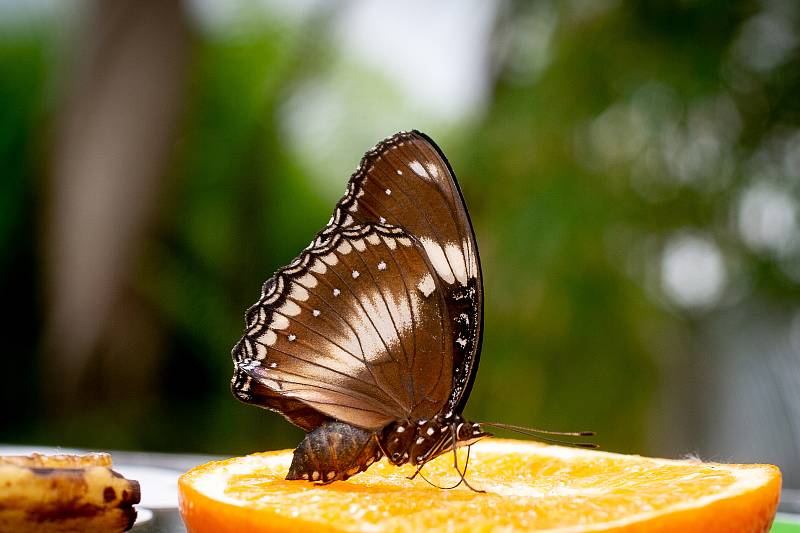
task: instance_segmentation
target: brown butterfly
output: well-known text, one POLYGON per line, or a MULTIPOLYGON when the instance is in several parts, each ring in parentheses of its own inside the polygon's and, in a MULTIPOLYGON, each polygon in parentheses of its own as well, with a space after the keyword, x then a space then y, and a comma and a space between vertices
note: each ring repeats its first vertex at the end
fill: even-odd
MULTIPOLYGON (((234 395, 242 401, 278 412, 308 433, 296 449, 287 479, 303 479, 325 483, 349 478, 384 456, 395 466, 410 463, 421 469, 432 458, 490 435, 481 425, 492 425, 529 433, 539 431, 505 425, 467 422, 461 415, 474 381, 482 343, 483 315, 483 287, 476 239, 460 188, 445 155, 429 137, 417 131, 394 134, 366 153, 328 223, 301 254, 264 284, 260 300, 246 312, 246 333, 231 351, 235 368, 231 384, 234 395)), ((454 466, 464 482, 465 467, 460 469, 454 452, 454 466)))

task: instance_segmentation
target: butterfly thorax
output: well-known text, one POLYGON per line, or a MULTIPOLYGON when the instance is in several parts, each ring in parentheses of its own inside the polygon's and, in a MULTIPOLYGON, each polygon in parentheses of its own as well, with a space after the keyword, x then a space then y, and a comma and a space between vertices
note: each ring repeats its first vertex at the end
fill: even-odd
POLYGON ((441 454, 453 450, 455 441, 455 447, 469 445, 481 438, 490 435, 482 430, 479 424, 466 421, 463 417, 452 412, 443 413, 426 420, 410 421, 399 421, 389 424, 378 436, 381 448, 391 463, 398 466, 407 463, 415 465, 421 465, 441 454))

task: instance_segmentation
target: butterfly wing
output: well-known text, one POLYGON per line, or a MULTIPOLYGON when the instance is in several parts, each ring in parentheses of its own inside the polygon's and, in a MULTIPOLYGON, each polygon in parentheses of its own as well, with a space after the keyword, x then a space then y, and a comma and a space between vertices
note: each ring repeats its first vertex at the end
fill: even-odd
MULTIPOLYGON (((322 413, 296 399, 285 397, 278 391, 272 389, 258 379, 252 377, 250 373, 240 370, 236 364, 231 384, 231 389, 233 393, 239 400, 275 411, 283 415, 286 419, 307 432, 311 431, 330 419, 322 413)), ((244 362, 249 358, 244 352, 247 341, 243 339, 234 347, 233 353, 234 361, 240 356, 244 362)))
POLYGON ((238 398, 279 412, 304 429, 314 429, 321 421, 313 412, 366 429, 379 429, 394 420, 428 418, 445 406, 450 394, 453 359, 452 346, 446 332, 449 322, 443 292, 422 245, 401 228, 367 224, 338 229, 323 242, 309 247, 296 259, 265 283, 261 299, 246 313, 247 331, 233 350, 235 372, 231 387, 238 398))
POLYGON ((443 153, 431 139, 417 131, 399 133, 385 140, 366 153, 348 184, 346 194, 337 204, 329 225, 318 234, 314 243, 323 243, 342 227, 363 223, 383 223, 401 226, 419 240, 442 285, 451 323, 447 326, 454 356, 450 409, 461 412, 469 394, 477 368, 482 340, 483 314, 483 292, 480 262, 474 233, 464 200, 453 171, 443 153))

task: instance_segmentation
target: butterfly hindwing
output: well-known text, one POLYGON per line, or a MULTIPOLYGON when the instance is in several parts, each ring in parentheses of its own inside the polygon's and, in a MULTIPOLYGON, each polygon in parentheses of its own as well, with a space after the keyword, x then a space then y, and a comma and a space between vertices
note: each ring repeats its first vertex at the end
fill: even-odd
MULTIPOLYGON (((282 396, 280 392, 272 390, 237 367, 231 382, 231 389, 234 395, 241 401, 270 409, 279 413, 291 422, 308 432, 318 427, 328 419, 324 414, 298 400, 282 396)), ((238 349, 242 347, 240 342, 234 352, 235 357, 238 349)))
POLYGON ((429 417, 445 407, 452 387, 453 348, 447 333, 450 321, 442 287, 421 244, 401 228, 367 224, 348 227, 330 233, 324 242, 313 244, 294 261, 266 282, 261 299, 247 313, 247 332, 232 351, 236 369, 232 385, 237 397, 280 412, 305 429, 320 422, 305 407, 331 418, 366 429, 380 429, 392 420, 429 417), (287 415, 287 408, 295 409, 299 420, 287 415))

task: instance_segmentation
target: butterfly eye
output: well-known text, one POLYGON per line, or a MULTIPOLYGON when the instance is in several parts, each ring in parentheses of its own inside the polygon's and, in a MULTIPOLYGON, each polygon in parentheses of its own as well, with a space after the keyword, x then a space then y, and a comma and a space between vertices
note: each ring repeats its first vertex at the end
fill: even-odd
POLYGON ((397 461, 399 460, 401 456, 400 452, 393 452, 391 456, 392 461, 396 462, 397 461))

